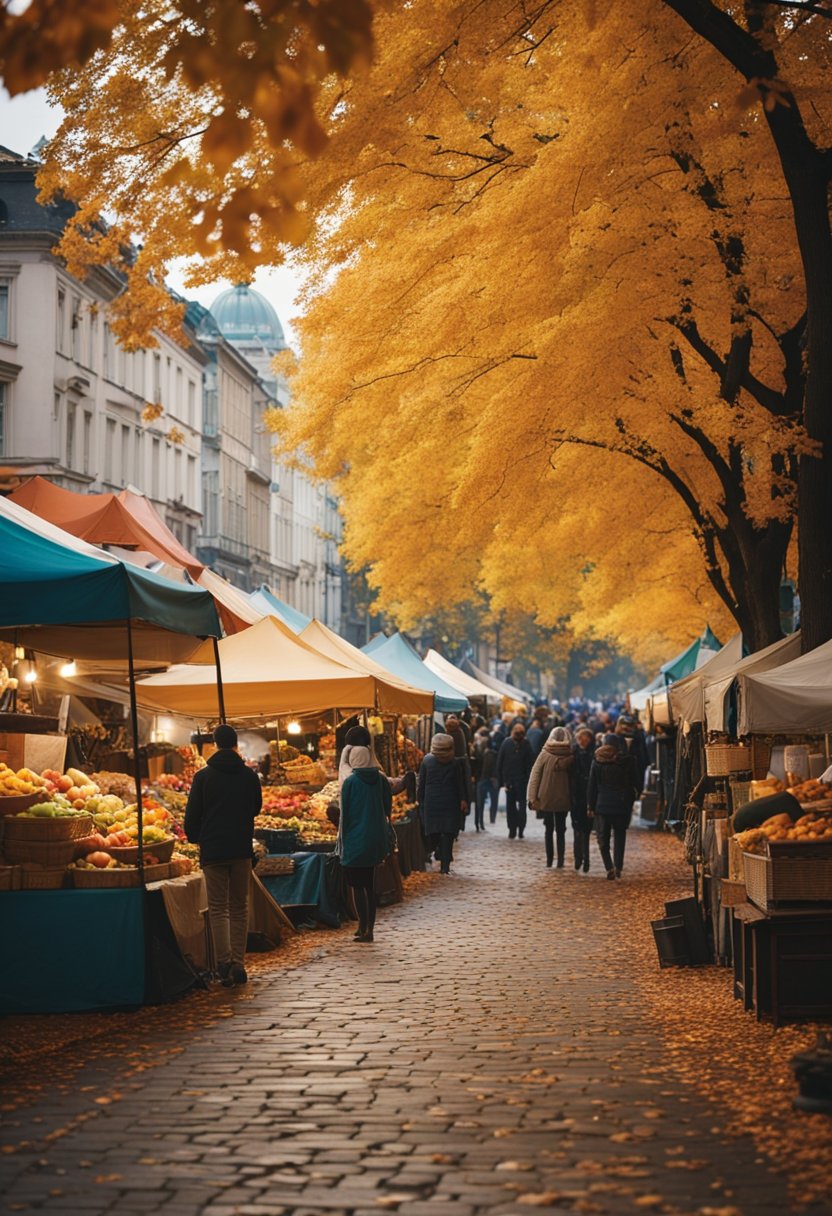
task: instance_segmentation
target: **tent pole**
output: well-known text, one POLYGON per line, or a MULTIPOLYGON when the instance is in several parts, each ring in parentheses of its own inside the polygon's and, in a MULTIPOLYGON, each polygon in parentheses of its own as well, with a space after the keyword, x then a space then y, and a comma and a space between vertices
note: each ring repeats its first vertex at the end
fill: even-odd
POLYGON ((221 723, 226 723, 226 718, 221 663, 217 637, 212 638, 215 661, 217 690, 219 714, 221 723))
POLYGON ((133 741, 138 831, 138 866, 140 877, 143 880, 144 866, 143 827, 143 806, 141 772, 141 765, 139 749, 138 714, 137 708, 132 630, 132 620, 128 616, 127 624, 128 666, 131 722, 133 741))

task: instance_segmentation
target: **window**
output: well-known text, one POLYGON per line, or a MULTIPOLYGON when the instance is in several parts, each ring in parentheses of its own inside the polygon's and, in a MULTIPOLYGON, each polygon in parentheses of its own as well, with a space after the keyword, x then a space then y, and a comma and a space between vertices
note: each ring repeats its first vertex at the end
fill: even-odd
POLYGON ((162 399, 161 380, 161 355, 155 354, 153 358, 153 399, 154 403, 161 403, 162 399))
POLYGON ((0 280, 0 339, 4 339, 8 340, 11 336, 10 327, 10 304, 11 286, 9 282, 0 280))
POLYGON ((66 292, 60 287, 57 296, 56 340, 57 350, 62 353, 66 353, 66 292))
POLYGON ((108 483, 113 484, 114 480, 114 469, 116 426, 116 420, 108 418, 106 421, 105 442, 104 478, 108 483))
POLYGON ((105 378, 110 379, 112 334, 109 326, 105 323, 103 327, 103 340, 102 344, 103 348, 102 353, 103 374, 105 378))
POLYGON ((184 407, 183 390, 183 370, 181 366, 176 367, 176 385, 175 410, 178 417, 182 417, 184 407))
POLYGON ((70 352, 73 360, 77 360, 80 358, 81 344, 80 340, 81 334, 81 298, 75 294, 72 298, 72 307, 70 321, 71 336, 70 337, 70 352))
POLYGON ((130 451, 130 426, 127 424, 122 424, 121 429, 121 482, 125 486, 130 478, 130 469, 129 465, 130 451))
POLYGON ((7 450, 7 440, 8 400, 8 384, 4 382, 0 382, 0 455, 5 455, 7 450))
POLYGON ((188 387, 187 421, 190 426, 194 427, 196 419, 196 386, 193 380, 188 380, 188 387))
POLYGON ((197 465, 196 455, 188 454, 187 477, 187 501, 188 505, 195 508, 198 506, 197 497, 196 469, 197 465))
POLYGON ((94 313, 89 312, 87 319, 87 341, 86 364, 88 368, 93 369, 95 365, 95 344, 97 329, 97 318, 94 313))
POLYGON ((74 468, 75 444, 76 406, 72 403, 67 410, 66 437, 66 464, 68 469, 74 468))
POLYGON ((151 466, 151 497, 157 501, 159 497, 160 473, 160 440, 157 436, 152 439, 151 466))
POLYGON ((84 415, 83 450, 83 474, 90 475, 92 464, 92 455, 91 451, 92 443, 92 432, 93 416, 91 412, 85 410, 84 415))

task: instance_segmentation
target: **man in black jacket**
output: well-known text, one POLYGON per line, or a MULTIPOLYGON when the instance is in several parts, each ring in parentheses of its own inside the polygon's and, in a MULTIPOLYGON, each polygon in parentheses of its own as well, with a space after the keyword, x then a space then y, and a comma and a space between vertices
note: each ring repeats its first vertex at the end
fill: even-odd
POLYGON ((496 775, 498 787, 506 787, 506 809, 509 839, 523 838, 526 825, 526 791, 534 759, 530 745, 525 736, 525 729, 521 721, 517 720, 512 727, 510 736, 502 743, 497 758, 496 775))
POLYGON ((227 987, 248 982, 244 961, 248 927, 248 898, 250 882, 254 820, 262 805, 262 790, 256 773, 247 766, 237 751, 237 735, 232 727, 223 723, 214 730, 213 738, 218 750, 194 776, 185 814, 185 832, 191 842, 198 843, 207 892, 209 919, 220 981, 227 987))

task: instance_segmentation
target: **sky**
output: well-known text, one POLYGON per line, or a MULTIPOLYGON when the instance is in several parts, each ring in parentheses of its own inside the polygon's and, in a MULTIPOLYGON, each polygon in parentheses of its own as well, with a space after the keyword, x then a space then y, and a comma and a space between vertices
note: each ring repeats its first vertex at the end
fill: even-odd
MULTIPOLYGON (((51 137, 57 129, 62 118, 62 111, 49 106, 44 90, 37 90, 11 99, 0 85, 0 144, 15 152, 27 155, 42 136, 51 137)), ((292 327, 292 320, 297 314, 296 300, 301 288, 302 279, 290 266, 257 273, 253 281, 254 288, 262 293, 276 309, 289 344, 297 347, 296 334, 292 327)), ((196 288, 185 288, 181 265, 175 265, 171 270, 168 281, 174 290, 209 307, 221 290, 230 285, 224 281, 196 288)))

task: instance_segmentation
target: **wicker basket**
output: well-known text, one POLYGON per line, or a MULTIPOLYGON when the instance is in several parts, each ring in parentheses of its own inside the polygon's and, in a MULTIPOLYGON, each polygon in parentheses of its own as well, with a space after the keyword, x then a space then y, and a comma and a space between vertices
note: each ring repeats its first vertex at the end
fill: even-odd
POLYGON ((748 781, 730 781, 729 786, 731 797, 731 805, 732 813, 737 811, 741 807, 747 804, 751 799, 752 782, 748 781))
POLYGON ((755 780, 762 780, 767 776, 769 769, 773 747, 773 739, 768 736, 751 736, 751 767, 752 775, 755 780))
POLYGON ((46 867, 66 867, 76 856, 76 843, 72 840, 39 840, 17 839, 6 837, 3 847, 6 858, 12 863, 33 863, 46 867))
POLYGON ((747 853, 743 856, 745 882, 749 899, 763 911, 771 910, 781 905, 832 903, 832 845, 817 843, 772 843, 768 844, 770 856, 747 853))
POLYGON ((0 864, 0 892, 7 891, 14 891, 20 889, 21 881, 20 870, 19 866, 0 864))
POLYGON ((707 776, 727 776, 732 773, 739 772, 750 772, 752 764, 750 749, 742 745, 726 743, 714 743, 705 745, 706 765, 707 776))
POLYGON ((9 842, 13 840, 42 842, 51 841, 70 841, 86 836, 93 830, 93 816, 85 814, 58 818, 31 818, 7 817, 3 824, 5 841, 9 842))
POLYGON ((746 886, 743 881, 724 878, 720 880, 720 901, 723 907, 731 907, 738 906, 746 902, 748 898, 746 886))
POLYGON ((42 792, 38 792, 33 794, 9 796, 0 796, 0 817, 4 816, 15 815, 27 809, 41 800, 44 796, 42 792))
POLYGON ((76 869, 72 871, 72 876, 75 887, 81 889, 118 889, 131 888, 140 886, 139 870, 135 869, 105 869, 76 869))
POLYGON ((164 862, 157 865, 147 866, 144 867, 143 875, 145 884, 155 882, 166 880, 171 876, 171 864, 168 862, 164 862))
MULTIPOLYGON (((169 862, 176 845, 176 838, 171 836, 168 840, 158 843, 148 843, 144 845, 144 856, 151 854, 157 858, 160 863, 169 862)), ((106 852, 116 860, 128 864, 137 864, 139 857, 138 844, 129 846, 115 846, 106 848, 106 852)))
POLYGON ((65 867, 40 867, 36 865, 24 865, 19 866, 20 874, 20 886, 22 890, 46 890, 59 889, 63 886, 67 871, 65 867))

